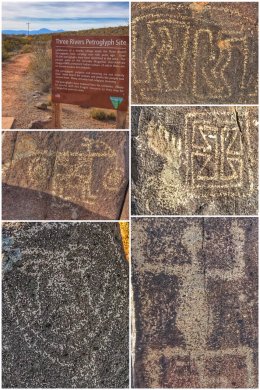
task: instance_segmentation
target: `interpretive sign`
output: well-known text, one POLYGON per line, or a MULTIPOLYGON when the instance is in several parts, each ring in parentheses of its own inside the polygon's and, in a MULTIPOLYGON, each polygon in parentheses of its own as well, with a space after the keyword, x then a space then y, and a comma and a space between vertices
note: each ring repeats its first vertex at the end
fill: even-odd
POLYGON ((122 111, 127 111, 128 107, 129 65, 129 36, 76 36, 52 36, 52 101, 55 103, 63 103, 104 108, 110 108, 122 111))

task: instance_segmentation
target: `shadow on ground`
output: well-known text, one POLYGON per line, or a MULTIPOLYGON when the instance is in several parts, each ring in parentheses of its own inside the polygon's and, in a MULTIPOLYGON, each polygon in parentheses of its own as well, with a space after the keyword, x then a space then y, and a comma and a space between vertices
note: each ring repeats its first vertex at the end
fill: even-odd
POLYGON ((66 220, 64 219, 73 220, 104 220, 108 218, 90 211, 72 202, 66 201, 60 198, 43 192, 10 185, 3 183, 2 190, 2 214, 3 220, 66 220))

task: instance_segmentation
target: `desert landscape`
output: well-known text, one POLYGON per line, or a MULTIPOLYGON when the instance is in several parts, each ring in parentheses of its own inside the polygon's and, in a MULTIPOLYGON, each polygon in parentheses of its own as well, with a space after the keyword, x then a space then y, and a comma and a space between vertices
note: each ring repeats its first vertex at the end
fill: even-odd
MULTIPOLYGON (((23 34, 19 35, 12 35, 3 33, 2 38, 2 104, 3 128, 24 129, 52 129, 52 121, 51 84, 51 38, 56 32, 43 33, 43 35, 40 30, 34 34, 27 35, 23 34)), ((63 104, 62 107, 62 127, 70 129, 111 129, 116 128, 116 110, 104 109, 92 107, 85 107, 63 104)), ((129 31, 127 26, 113 27, 85 30, 69 33, 75 35, 115 36, 120 35, 128 35, 129 31)), ((58 35, 69 34, 64 32, 58 32, 58 35)))

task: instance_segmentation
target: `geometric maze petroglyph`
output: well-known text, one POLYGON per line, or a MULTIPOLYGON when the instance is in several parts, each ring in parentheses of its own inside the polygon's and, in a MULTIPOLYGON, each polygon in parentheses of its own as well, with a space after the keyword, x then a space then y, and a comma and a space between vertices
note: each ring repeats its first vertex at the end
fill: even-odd
POLYGON ((257 218, 246 218, 135 218, 132 223, 133 290, 135 319, 134 323, 135 335, 133 342, 133 387, 143 388, 257 388, 257 277, 258 269, 257 258, 258 254, 257 245, 257 218))
POLYGON ((186 174, 187 182, 190 182, 192 188, 204 189, 208 190, 212 189, 211 193, 214 195, 214 189, 219 188, 222 193, 239 194, 238 188, 246 188, 246 194, 250 195, 254 187, 252 170, 246 155, 250 155, 251 150, 249 132, 248 113, 245 111, 243 127, 244 126, 243 140, 241 130, 237 123, 232 120, 232 116, 220 111, 218 116, 213 123, 206 113, 192 113, 186 115, 185 136, 185 148, 187 169, 186 174))
POLYGON ((206 103, 230 103, 236 104, 257 103, 258 77, 257 69, 258 33, 258 3, 220 3, 216 2, 184 3, 174 3, 168 2, 150 3, 132 3, 132 97, 133 103, 159 104, 206 103))
POLYGON ((196 108, 164 107, 142 107, 141 109, 134 107, 132 111, 133 121, 132 160, 132 200, 134 214, 186 214, 255 214, 257 209, 257 154, 257 112, 256 108, 238 107, 223 108, 219 107, 196 108))
MULTIPOLYGON (((38 211, 40 217, 42 200, 48 204, 45 211, 49 212, 48 219, 74 219, 100 219, 119 218, 127 187, 127 161, 126 156, 128 152, 127 133, 106 133, 83 132, 45 132, 15 133, 5 134, 4 141, 3 182, 8 186, 16 187, 15 193, 19 195, 18 188, 30 191, 35 191, 39 206, 38 211)), ((13 211, 9 201, 13 194, 7 191, 4 200, 4 218, 13 220, 12 216, 15 212, 16 219, 46 219, 37 217, 37 211, 28 211, 27 218, 20 215, 17 209, 19 202, 19 196, 13 211)))
POLYGON ((128 388, 129 344, 128 324, 129 320, 128 305, 128 263, 126 262, 118 223, 67 223, 20 223, 5 223, 3 227, 3 279, 2 286, 3 302, 2 313, 3 339, 2 343, 3 371, 3 387, 21 388, 128 388))

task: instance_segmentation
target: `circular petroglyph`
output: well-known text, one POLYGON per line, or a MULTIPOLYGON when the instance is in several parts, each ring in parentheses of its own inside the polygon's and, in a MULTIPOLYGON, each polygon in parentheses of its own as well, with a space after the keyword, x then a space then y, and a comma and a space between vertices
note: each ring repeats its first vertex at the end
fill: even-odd
POLYGON ((114 191, 118 189, 122 183, 124 177, 124 173, 123 169, 117 168, 111 168, 109 169, 108 169, 105 175, 103 184, 105 188, 111 191, 114 191))

